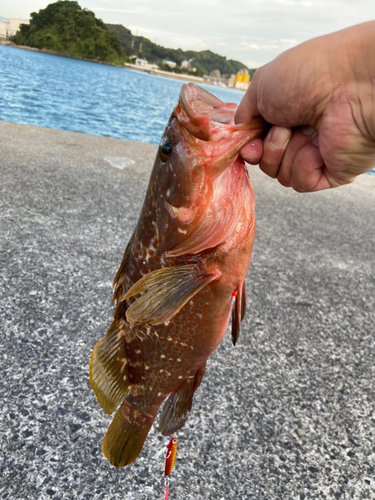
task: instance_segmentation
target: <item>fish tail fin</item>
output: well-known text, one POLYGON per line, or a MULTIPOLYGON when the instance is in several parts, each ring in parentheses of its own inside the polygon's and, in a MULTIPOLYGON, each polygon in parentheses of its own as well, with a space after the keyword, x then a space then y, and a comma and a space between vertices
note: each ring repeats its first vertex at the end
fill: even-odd
POLYGON ((155 418, 144 414, 133 408, 129 402, 125 400, 118 409, 110 426, 104 438, 103 445, 103 452, 106 458, 110 461, 111 465, 118 467, 123 467, 132 463, 138 456, 143 446, 145 440, 155 418))

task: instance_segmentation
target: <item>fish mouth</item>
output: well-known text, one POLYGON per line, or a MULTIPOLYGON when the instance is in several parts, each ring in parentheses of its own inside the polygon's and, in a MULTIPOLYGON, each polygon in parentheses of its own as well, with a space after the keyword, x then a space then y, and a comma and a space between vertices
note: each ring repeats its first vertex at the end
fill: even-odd
MULTIPOLYGON (((179 103, 176 108, 176 116, 178 120, 191 135, 204 141, 209 141, 213 140, 217 141, 238 131, 242 132, 254 131, 259 136, 263 132, 265 124, 264 119, 258 118, 249 123, 235 125, 234 120, 235 113, 237 109, 237 105, 233 103, 225 103, 202 88, 189 82, 181 87, 179 103)), ((255 138, 253 133, 251 138, 255 138)))
POLYGON ((263 134, 267 123, 261 118, 257 118, 248 123, 234 124, 234 118, 237 108, 237 104, 223 102, 205 90, 193 84, 189 83, 182 86, 179 101, 173 113, 178 120, 180 130, 185 144, 189 146, 190 150, 202 158, 214 179, 236 160, 241 150, 247 143, 263 134))

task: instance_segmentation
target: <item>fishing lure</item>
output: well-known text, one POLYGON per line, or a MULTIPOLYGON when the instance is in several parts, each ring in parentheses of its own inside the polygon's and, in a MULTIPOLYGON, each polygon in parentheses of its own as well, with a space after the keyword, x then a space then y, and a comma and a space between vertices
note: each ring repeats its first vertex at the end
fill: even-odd
POLYGON ((173 469, 175 463, 177 450, 177 436, 173 436, 168 444, 163 447, 153 458, 154 459, 158 458, 161 454, 165 453, 165 485, 166 489, 165 500, 168 500, 169 492, 169 477, 173 469))

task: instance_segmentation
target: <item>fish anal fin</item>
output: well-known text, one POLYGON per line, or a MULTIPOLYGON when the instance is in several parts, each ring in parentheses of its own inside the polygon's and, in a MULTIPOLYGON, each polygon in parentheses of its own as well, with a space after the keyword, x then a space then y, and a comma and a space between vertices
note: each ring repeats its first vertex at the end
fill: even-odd
POLYGON ((193 388, 194 392, 199 388, 202 380, 205 373, 206 368, 206 364, 204 364, 197 372, 194 381, 194 386, 193 388))
POLYGON ((185 379, 185 380, 177 390, 171 393, 165 402, 162 409, 159 422, 159 430, 161 434, 167 436, 174 433, 182 427, 186 423, 191 411, 194 392, 199 387, 205 371, 205 365, 197 371, 195 377, 185 379))
POLYGON ((154 420, 152 416, 146 415, 136 410, 125 399, 117 411, 104 438, 103 445, 103 452, 106 458, 109 459, 110 463, 116 467, 123 467, 132 463, 138 456, 143 446, 145 440, 154 420))
POLYGON ((211 282, 220 277, 220 273, 205 273, 195 264, 186 264, 188 265, 174 266, 160 269, 149 273, 138 281, 125 295, 123 300, 127 299, 137 294, 144 292, 127 310, 126 317, 131 326, 138 324, 146 323, 154 325, 158 325, 168 321, 179 312, 182 307, 197 293, 204 287, 211 282))
POLYGON ((125 349, 123 335, 126 325, 124 320, 118 320, 113 322, 107 333, 96 345, 92 353, 90 361, 90 382, 98 400, 104 410, 110 415, 125 398, 129 391, 129 382, 127 360, 125 354, 125 349))
POLYGON ((246 308, 246 293, 245 282, 243 282, 238 288, 237 292, 235 296, 235 301, 232 307, 232 327, 231 332, 233 345, 235 346, 238 340, 240 333, 240 324, 244 317, 246 308))

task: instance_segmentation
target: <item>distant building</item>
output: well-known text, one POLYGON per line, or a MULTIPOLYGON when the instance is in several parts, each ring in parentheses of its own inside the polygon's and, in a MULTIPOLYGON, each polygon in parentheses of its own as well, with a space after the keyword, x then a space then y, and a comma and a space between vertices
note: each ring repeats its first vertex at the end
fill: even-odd
POLYGON ((142 59, 137 57, 135 60, 135 65, 148 70, 157 69, 159 68, 158 65, 154 64, 150 64, 146 59, 142 59))
POLYGON ((9 39, 9 37, 15 35, 18 30, 19 32, 19 28, 21 24, 29 24, 29 20, 15 19, 12 19, 8 20, 3 20, 0 24, 0 39, 9 39))
POLYGON ((220 70, 216 69, 210 72, 210 76, 214 78, 221 78, 221 75, 220 70))
POLYGON ((196 72, 197 70, 197 68, 193 67, 191 63, 194 59, 195 58, 188 60, 186 60, 182 61, 180 65, 181 69, 184 69, 189 71, 196 72))
POLYGON ((238 89, 245 90, 247 90, 249 86, 250 80, 250 76, 248 70, 244 69, 238 72, 236 76, 236 81, 234 87, 238 89))
POLYGON ((175 68, 177 65, 177 63, 173 61, 167 60, 163 60, 163 64, 166 65, 167 65, 171 68, 175 68))
POLYGON ((6 40, 7 38, 8 29, 8 25, 3 21, 4 22, 0 22, 0 40, 6 40))
POLYGON ((182 61, 180 66, 182 69, 186 69, 190 71, 191 71, 192 65, 191 67, 191 62, 189 60, 185 60, 183 61, 182 61))
POLYGON ((227 84, 228 87, 233 88, 235 87, 236 79, 236 74, 231 74, 227 84))

